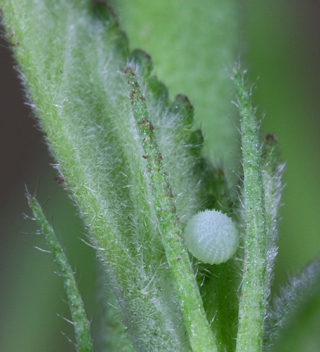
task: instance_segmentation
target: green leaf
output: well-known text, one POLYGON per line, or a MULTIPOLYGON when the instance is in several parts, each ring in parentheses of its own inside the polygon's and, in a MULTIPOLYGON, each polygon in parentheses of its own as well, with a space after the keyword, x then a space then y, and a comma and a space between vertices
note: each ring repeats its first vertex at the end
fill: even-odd
POLYGON ((265 316, 265 309, 267 293, 269 288, 266 274, 267 260, 267 251, 265 197, 265 192, 263 182, 261 152, 259 136, 259 127, 250 98, 250 93, 244 80, 243 74, 238 67, 233 76, 236 89, 237 102, 240 118, 240 124, 242 151, 242 158, 244 178, 243 181, 243 222, 245 226, 244 249, 244 259, 243 276, 241 286, 241 293, 239 309, 239 326, 237 338, 237 352, 246 351, 260 351, 262 347, 263 335, 263 323, 265 316))
POLYGON ((230 185, 234 186, 237 182, 236 174, 240 168, 240 152, 237 125, 237 111, 230 102, 234 99, 234 88, 230 80, 229 73, 239 54, 240 35, 241 33, 239 15, 244 13, 242 6, 237 0, 199 0, 195 1, 171 0, 163 0, 159 2, 144 0, 113 0, 114 6, 119 12, 122 24, 127 32, 132 48, 141 47, 151 55, 155 63, 157 76, 167 84, 172 98, 179 93, 187 95, 195 108, 195 119, 198 127, 203 129, 206 142, 204 148, 205 153, 215 165, 221 166, 230 185))
MULTIPOLYGON (((19 64, 21 77, 28 91, 28 97, 47 139, 51 151, 58 162, 57 167, 79 209, 87 227, 92 245, 96 248, 99 259, 103 262, 109 283, 118 300, 122 313, 122 320, 136 350, 190 351, 189 340, 186 336, 186 328, 182 318, 187 308, 179 305, 179 296, 184 289, 177 288, 177 276, 170 267, 172 261, 168 263, 160 233, 162 219, 158 217, 157 201, 152 192, 144 149, 137 122, 131 112, 128 87, 123 73, 128 61, 138 60, 134 54, 130 57, 126 38, 121 30, 116 16, 108 6, 104 7, 101 2, 77 1, 44 1, 15 0, 4 2, 3 11, 7 34, 11 39, 15 56, 19 64)), ((170 109, 165 87, 151 75, 148 64, 142 71, 140 86, 147 86, 147 105, 172 191, 178 216, 183 227, 188 218, 203 207, 205 202, 199 155, 195 156, 194 145, 190 143, 191 136, 192 108, 188 100, 179 96, 170 109)), ((207 338, 202 339, 204 346, 213 344, 210 331, 201 331, 207 338)), ((196 305, 201 313, 200 295, 196 301, 190 300, 190 305, 196 305)), ((207 324, 203 311, 199 328, 207 324)), ((189 323, 188 333, 195 334, 189 323)), ((189 267, 186 276, 193 277, 189 267)))
MULTIPOLYGON (((190 342, 193 351, 218 351, 208 323, 206 319, 198 287, 194 278, 194 274, 190 263, 188 254, 182 238, 182 230, 174 199, 174 195, 165 168, 165 164, 156 139, 155 128, 150 120, 145 97, 142 94, 136 75, 131 67, 127 67, 124 71, 131 89, 130 95, 132 107, 133 115, 137 123, 140 137, 142 144, 143 158, 146 159, 146 168, 150 178, 150 187, 153 199, 156 215, 159 220, 159 230, 169 266, 176 286, 176 291, 190 342)), ((182 129, 185 125, 190 128, 193 116, 191 110, 191 106, 188 99, 180 96, 174 102, 171 110, 178 112, 178 116, 181 120, 180 126, 182 129)))
POLYGON ((40 205, 34 197, 28 194, 28 203, 32 210, 35 219, 40 228, 41 233, 45 236, 46 241, 50 249, 58 268, 58 274, 61 276, 67 296, 73 324, 75 332, 77 352, 93 352, 93 345, 90 330, 90 324, 86 316, 82 299, 79 291, 76 282, 72 269, 60 244, 51 225, 47 221, 40 205))
POLYGON ((320 260, 318 259, 302 270, 299 276, 290 278, 287 286, 282 288, 280 294, 274 301, 268 312, 265 327, 265 351, 283 351, 287 349, 291 351, 314 351, 318 349, 320 345, 318 335, 314 336, 314 331, 310 327, 318 328, 319 317, 320 295, 320 260), (307 331, 304 326, 308 327, 307 331))
POLYGON ((267 265, 266 272, 267 276, 266 293, 266 298, 269 299, 271 282, 273 278, 274 263, 277 255, 278 250, 277 246, 279 217, 278 216, 282 192, 283 186, 281 181, 284 168, 284 164, 279 161, 280 155, 279 147, 275 136, 266 133, 262 145, 262 175, 264 190, 264 195, 266 215, 266 233, 267 265))

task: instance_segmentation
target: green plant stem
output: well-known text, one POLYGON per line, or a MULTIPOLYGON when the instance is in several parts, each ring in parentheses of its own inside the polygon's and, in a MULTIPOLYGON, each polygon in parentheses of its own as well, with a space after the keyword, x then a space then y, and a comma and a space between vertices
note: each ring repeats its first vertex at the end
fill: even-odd
POLYGON ((75 332, 76 343, 77 351, 82 352, 93 352, 93 345, 90 330, 90 324, 86 316, 83 302, 79 291, 76 282, 72 269, 62 248, 55 234, 53 229, 46 219, 41 207, 37 200, 32 196, 28 194, 28 203, 32 210, 35 219, 45 237, 46 241, 50 248, 51 252, 58 267, 58 274, 61 276, 67 296, 75 332))
POLYGON ((179 301, 192 348, 194 352, 207 351, 217 351, 216 344, 206 317, 198 287, 196 283, 186 247, 184 246, 182 238, 182 231, 179 219, 177 215, 172 192, 167 175, 163 167, 162 156, 160 152, 155 138, 154 127, 150 121, 145 99, 142 94, 134 72, 130 67, 126 67, 125 73, 132 90, 130 95, 132 104, 133 114, 137 122, 143 147, 144 154, 140 156, 147 160, 147 168, 151 181, 150 185, 154 201, 156 214, 159 220, 159 228, 166 255, 176 286, 179 301))
POLYGON ((284 164, 280 162, 280 151, 275 136, 269 134, 265 135, 262 151, 262 175, 265 194, 266 225, 267 255, 267 275, 266 298, 269 298, 270 294, 270 286, 273 276, 273 269, 274 263, 277 253, 278 223, 278 214, 283 186, 281 181, 284 168, 284 164))
POLYGON ((259 131, 258 125, 250 99, 250 94, 244 82, 242 73, 239 69, 234 76, 236 88, 237 102, 240 115, 240 123, 242 146, 244 178, 243 184, 244 188, 244 218, 245 222, 244 257, 244 262, 242 287, 239 310, 239 323, 236 352, 250 351, 255 352, 261 351, 263 338, 263 323, 265 314, 266 276, 266 223, 264 195, 264 191, 262 179, 261 156, 260 152, 259 131))

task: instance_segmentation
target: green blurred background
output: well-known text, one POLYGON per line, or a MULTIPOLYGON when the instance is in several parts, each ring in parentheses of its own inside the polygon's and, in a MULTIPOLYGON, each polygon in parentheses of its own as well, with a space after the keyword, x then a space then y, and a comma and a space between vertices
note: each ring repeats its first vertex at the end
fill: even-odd
MULTIPOLYGON (((23 214, 31 215, 24 196, 26 184, 31 194, 36 188, 40 202, 46 202, 45 211, 61 238, 71 263, 77 272, 77 279, 85 301, 89 319, 92 319, 94 329, 98 324, 99 304, 95 302, 95 291, 99 284, 93 274, 98 268, 93 250, 78 239, 85 238, 85 231, 77 217, 77 211, 63 189, 54 180, 55 170, 49 165, 55 163, 49 156, 41 134, 36 127, 28 106, 23 103, 23 91, 17 79, 7 46, 3 40, 0 47, 0 71, 1 165, 0 230, 1 250, 0 263, 0 352, 75 351, 74 347, 61 332, 73 339, 72 326, 59 316, 70 318, 60 278, 54 274, 55 267, 49 254, 35 250, 34 246, 45 248, 42 237, 34 235, 36 227, 33 221, 24 218, 23 214)), ((273 292, 277 293, 289 276, 320 255, 320 153, 320 99, 319 95, 320 77, 320 3, 316 1, 270 1, 247 1, 239 8, 241 21, 241 38, 238 53, 244 66, 248 68, 250 80, 256 84, 253 93, 254 104, 258 107, 258 116, 265 114, 262 125, 264 131, 276 134, 282 151, 282 159, 286 162, 285 185, 279 233, 279 255, 277 260, 273 292)), ((170 48, 170 17, 165 21, 153 11, 149 13, 144 0, 132 0, 129 5, 120 0, 114 2, 125 30, 130 28, 129 37, 132 48, 140 46, 152 55, 159 78, 173 87, 177 86, 183 94, 189 91, 188 83, 193 77, 188 72, 181 82, 172 82, 172 76, 164 77, 172 59, 169 54, 166 62, 166 45, 169 53, 176 52, 177 59, 171 63, 183 66, 183 53, 177 48, 170 48), (143 16, 149 16, 147 21, 159 24, 159 38, 155 32, 150 39, 138 34, 144 33, 143 16), (167 32, 164 38, 161 28, 167 32), (156 49, 159 41, 161 50, 156 49)), ((286 347, 290 346, 290 351, 320 351, 320 310, 318 302, 309 313, 304 312, 302 321, 294 327, 294 338, 289 333, 286 347)), ((183 15, 179 25, 189 30, 192 20, 183 15)), ((198 92, 207 87, 199 85, 198 92)), ((216 34, 208 32, 207 37, 216 34)))

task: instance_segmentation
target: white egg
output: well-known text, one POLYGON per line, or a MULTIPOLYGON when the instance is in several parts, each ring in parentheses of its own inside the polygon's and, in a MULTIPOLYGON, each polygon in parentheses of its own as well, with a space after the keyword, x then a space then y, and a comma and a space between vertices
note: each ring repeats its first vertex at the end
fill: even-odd
POLYGON ((234 223, 227 215, 215 210, 206 210, 191 217, 185 229, 184 236, 185 242, 192 255, 202 262, 212 264, 219 264, 227 261, 234 255, 239 243, 239 238, 237 229, 234 223))

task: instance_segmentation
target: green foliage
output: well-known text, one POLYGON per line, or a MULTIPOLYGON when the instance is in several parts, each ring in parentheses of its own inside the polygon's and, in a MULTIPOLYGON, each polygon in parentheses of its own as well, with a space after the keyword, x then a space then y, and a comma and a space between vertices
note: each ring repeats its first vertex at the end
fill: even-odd
POLYGON ((246 235, 244 239, 244 259, 242 292, 239 313, 240 319, 237 340, 237 351, 255 350, 259 351, 262 347, 263 322, 265 314, 266 274, 266 262, 267 258, 266 237, 266 228, 265 197, 262 179, 262 170, 260 150, 259 132, 258 125, 250 99, 250 93, 245 85, 242 72, 238 70, 235 73, 234 78, 237 96, 237 100, 240 116, 240 126, 241 132, 244 176, 243 187, 244 209, 243 215, 244 219, 246 235))
MULTIPOLYGON (((241 70, 235 69, 233 80, 240 120, 243 171, 238 180, 231 179, 225 166, 217 162, 213 166, 202 151, 205 142, 202 133, 194 123, 194 109, 187 96, 178 94, 172 102, 166 87, 153 73, 151 56, 139 49, 130 52, 127 38, 113 9, 103 1, 1 0, 8 39, 11 43, 29 99, 52 153, 58 162, 57 168, 77 206, 87 228, 89 239, 96 252, 108 281, 108 290, 115 294, 125 332, 114 311, 106 311, 106 326, 100 331, 104 334, 111 331, 117 339, 108 339, 110 349, 121 351, 259 351, 272 345, 275 333, 270 327, 275 319, 280 331, 283 321, 292 315, 291 309, 280 309, 281 316, 274 317, 273 308, 268 306, 273 265, 276 254, 277 227, 283 165, 279 163, 278 148, 274 137, 267 135, 261 143, 259 126, 241 70), (204 209, 218 209, 233 219, 241 235, 241 244, 234 257, 226 263, 215 265, 200 263, 188 252, 183 239, 183 231, 190 216, 204 209), (240 196, 235 193, 235 186, 240 186, 240 196)), ((71 271, 51 228, 34 198, 28 197, 35 216, 55 253, 71 305, 82 309, 80 316, 71 309, 77 337, 84 330, 76 325, 88 326, 81 303, 72 303, 75 296, 81 302, 71 271)), ((226 82, 221 69, 215 68, 216 101, 224 95, 215 112, 221 120, 227 113, 228 88, 232 81, 226 82)), ((230 29, 236 6, 231 0, 215 6, 230 29)), ((230 159, 230 149, 235 150, 229 140, 224 139, 225 153, 222 158, 228 167, 239 168, 230 159)), ((216 48, 230 55, 232 43, 219 39, 216 48)), ((301 292, 311 280, 308 275, 303 275, 294 286, 301 292)), ((191 90, 197 102, 209 100, 207 96, 200 98, 201 93, 191 90)), ((193 11, 207 12, 205 8, 194 6, 193 11)), ((282 306, 295 305, 285 298, 282 306)), ((318 269, 313 269, 313 277, 317 277, 318 269)), ((284 296, 298 296, 290 293, 284 296)))
MULTIPOLYGON (((127 67, 124 71, 131 89, 130 96, 134 118, 136 122, 141 143, 142 158, 146 160, 146 168, 149 179, 155 214, 159 221, 158 225, 159 231, 169 267, 176 286, 176 290, 184 321, 189 337, 191 347, 193 351, 198 351, 209 350, 216 351, 216 346, 208 322, 204 319, 205 313, 202 304, 198 287, 195 281, 188 254, 182 239, 182 230, 174 199, 175 186, 172 190, 169 179, 174 175, 167 175, 165 168, 165 164, 156 139, 155 128, 150 120, 147 106, 145 98, 142 94, 140 87, 137 81, 136 75, 131 67, 127 67)), ((193 116, 191 105, 188 100, 178 96, 173 104, 171 111, 177 112, 177 119, 172 115, 172 121, 176 119, 183 134, 185 125, 189 131, 190 129, 193 116)))
POLYGON ((270 350, 281 351, 285 348, 292 348, 296 344, 300 346, 300 350, 307 351, 311 351, 318 346, 313 344, 312 337, 304 341, 299 341, 299 334, 303 328, 297 322, 304 316, 309 319, 308 315, 312 317, 311 311, 319 306, 320 280, 320 261, 318 259, 303 269, 297 277, 291 277, 287 286, 282 288, 279 296, 275 298, 273 306, 269 310, 267 314, 265 328, 265 350, 268 351, 270 350), (286 340, 287 335, 295 332, 296 336, 290 344, 286 340))
POLYGON ((85 312, 83 304, 72 269, 62 248, 52 228, 46 219, 44 215, 41 207, 37 200, 28 193, 28 203, 32 210, 35 220, 40 228, 41 233, 45 236, 48 245, 58 267, 58 273, 62 278, 67 295, 73 323, 75 331, 76 342, 76 347, 79 352, 93 352, 93 345, 90 330, 90 325, 85 312))
POLYGON ((132 48, 142 48, 148 52, 154 60, 157 77, 164 81, 169 90, 172 97, 179 93, 187 95, 195 108, 195 118, 197 126, 202 128, 205 138, 210 140, 205 143, 204 150, 213 162, 221 166, 227 178, 230 187, 237 182, 235 173, 240 172, 240 154, 238 133, 237 111, 230 101, 234 100, 234 87, 229 77, 230 72, 237 58, 242 43, 241 32, 241 17, 244 9, 238 0, 202 0, 185 2, 184 0, 163 0, 159 2, 144 0, 113 0, 111 1, 118 10, 122 25, 128 34, 132 48))

